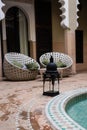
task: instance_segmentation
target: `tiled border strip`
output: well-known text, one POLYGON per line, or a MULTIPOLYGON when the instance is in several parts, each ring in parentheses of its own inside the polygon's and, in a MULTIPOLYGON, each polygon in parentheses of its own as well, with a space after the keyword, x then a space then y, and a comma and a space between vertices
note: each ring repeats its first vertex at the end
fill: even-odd
POLYGON ((27 112, 28 110, 27 115, 27 123, 28 129, 26 130, 34 130, 32 127, 31 123, 30 122, 30 113, 31 109, 35 102, 33 98, 31 101, 23 105, 19 108, 17 113, 16 116, 16 123, 15 121, 16 126, 16 130, 20 130, 19 126, 20 114, 24 106, 25 108, 27 104, 28 105, 27 108, 28 108, 27 112))
POLYGON ((55 130, 86 130, 78 124, 69 117, 65 111, 65 107, 67 102, 74 97, 75 97, 83 93, 87 93, 87 89, 85 88, 81 88, 83 89, 78 89, 67 92, 63 94, 61 94, 55 97, 50 101, 47 103, 45 111, 46 113, 46 115, 51 124, 55 127, 55 130))

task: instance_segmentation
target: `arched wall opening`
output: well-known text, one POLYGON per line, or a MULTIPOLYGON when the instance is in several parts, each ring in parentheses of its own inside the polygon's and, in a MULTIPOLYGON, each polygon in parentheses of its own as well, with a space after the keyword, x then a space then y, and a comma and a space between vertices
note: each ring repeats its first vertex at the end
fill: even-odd
POLYGON ((12 7, 7 10, 5 19, 6 25, 6 30, 7 46, 7 52, 18 52, 23 53, 27 55, 29 55, 29 51, 28 38, 28 24, 27 19, 23 11, 19 8, 15 6, 13 7, 12 7))

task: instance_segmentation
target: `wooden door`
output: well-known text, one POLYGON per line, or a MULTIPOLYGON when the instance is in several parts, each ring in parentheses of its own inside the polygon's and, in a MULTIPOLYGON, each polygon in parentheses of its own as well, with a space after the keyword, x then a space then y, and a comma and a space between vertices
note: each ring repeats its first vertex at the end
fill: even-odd
POLYGON ((50 1, 42 0, 36 0, 35 3, 35 10, 36 26, 36 37, 37 53, 37 59, 39 62, 39 57, 44 53, 52 51, 52 26, 51 22, 52 24, 51 19, 51 3, 50 1))
POLYGON ((76 63, 83 63, 83 31, 81 30, 76 30, 76 63))

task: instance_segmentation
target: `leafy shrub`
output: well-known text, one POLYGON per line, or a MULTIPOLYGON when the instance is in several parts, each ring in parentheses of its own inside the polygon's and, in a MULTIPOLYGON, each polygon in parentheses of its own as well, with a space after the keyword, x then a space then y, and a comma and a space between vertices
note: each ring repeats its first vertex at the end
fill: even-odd
POLYGON ((38 66, 37 63, 33 62, 31 63, 29 63, 25 64, 26 68, 30 70, 38 70, 38 66))
POLYGON ((16 66, 20 68, 23 68, 23 65, 19 62, 15 60, 12 62, 15 66, 16 66))
POLYGON ((46 65, 50 62, 48 60, 44 58, 42 62, 45 66, 46 65))
MULTIPOLYGON (((60 59, 57 63, 56 61, 56 64, 58 68, 62 67, 66 67, 66 63, 65 65, 60 59)), ((45 66, 46 65, 49 63, 48 59, 46 59, 44 58, 42 62, 45 66)))
POLYGON ((62 67, 66 67, 66 63, 65 65, 60 59, 56 64, 58 68, 62 67))

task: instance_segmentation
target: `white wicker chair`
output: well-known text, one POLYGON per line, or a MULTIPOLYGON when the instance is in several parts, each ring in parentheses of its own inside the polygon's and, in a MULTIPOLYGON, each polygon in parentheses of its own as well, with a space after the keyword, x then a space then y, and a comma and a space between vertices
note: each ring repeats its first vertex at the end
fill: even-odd
POLYGON ((56 63, 60 60, 63 62, 61 63, 63 63, 67 66, 65 67, 59 67, 57 68, 58 70, 61 74, 61 76, 64 76, 62 77, 70 75, 72 71, 72 66, 73 62, 72 58, 68 55, 63 53, 55 52, 48 52, 43 54, 42 54, 39 59, 40 63, 42 67, 46 68, 46 64, 44 64, 44 60, 48 61, 49 63, 50 61, 50 56, 52 55, 54 59, 55 64, 56 63))
POLYGON ((4 72, 5 77, 9 80, 16 80, 14 81, 18 80, 16 81, 25 80, 32 80, 36 78, 39 70, 40 68, 40 66, 37 61, 36 63, 36 60, 32 59, 32 58, 27 56, 23 54, 12 52, 5 54, 4 58, 4 62, 3 66, 4 72), (38 66, 38 69, 36 70, 31 70, 24 68, 22 68, 13 64, 13 61, 19 61, 17 62, 23 65, 28 64, 26 63, 31 63, 35 62, 38 66))

